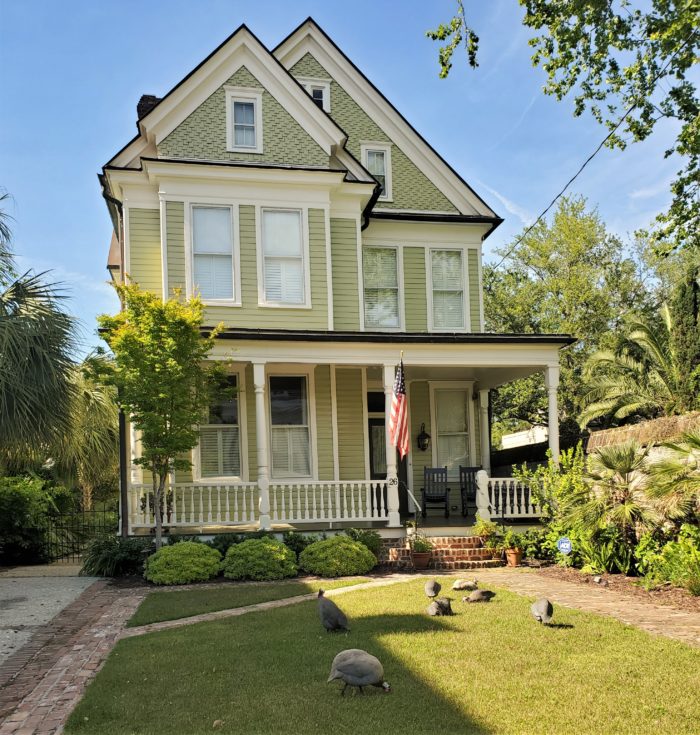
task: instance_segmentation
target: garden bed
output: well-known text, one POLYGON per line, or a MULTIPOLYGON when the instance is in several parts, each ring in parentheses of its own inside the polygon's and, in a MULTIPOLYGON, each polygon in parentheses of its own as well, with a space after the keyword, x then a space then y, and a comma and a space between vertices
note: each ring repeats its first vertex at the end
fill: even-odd
MULTIPOLYGON (((694 596, 684 589, 665 585, 653 590, 648 591, 640 585, 640 579, 636 577, 627 577, 621 574, 606 574, 599 575, 608 582, 608 586, 602 588, 634 596, 649 602, 667 606, 686 611, 700 613, 700 597, 694 596)), ((598 587, 592 580, 594 575, 583 573, 577 569, 563 567, 556 565, 538 567, 538 574, 570 582, 598 587)))

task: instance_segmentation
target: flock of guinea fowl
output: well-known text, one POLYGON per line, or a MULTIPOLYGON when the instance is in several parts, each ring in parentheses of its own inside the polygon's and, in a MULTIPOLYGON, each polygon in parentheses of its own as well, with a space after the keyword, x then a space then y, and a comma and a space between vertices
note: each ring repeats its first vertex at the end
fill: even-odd
MULTIPOLYGON (((387 692, 392 691, 389 683, 384 680, 384 669, 378 658, 361 649, 346 649, 337 654, 333 661, 328 681, 341 680, 344 684, 340 695, 344 695, 348 686, 358 688, 361 694, 365 686, 372 686, 380 688, 387 692)), ((327 632, 342 631, 349 631, 347 616, 335 603, 324 596, 324 589, 318 591, 318 606, 321 623, 327 632)), ((425 594, 431 601, 427 609, 428 615, 433 616, 453 615, 450 597, 437 598, 442 588, 437 580, 429 580, 424 585, 425 594)), ((459 591, 469 591, 468 595, 461 598, 463 603, 488 603, 496 594, 492 591, 478 588, 478 581, 456 580, 451 589, 459 591)), ((531 614, 537 622, 546 625, 551 621, 553 614, 553 605, 545 597, 535 601, 531 606, 531 614)))

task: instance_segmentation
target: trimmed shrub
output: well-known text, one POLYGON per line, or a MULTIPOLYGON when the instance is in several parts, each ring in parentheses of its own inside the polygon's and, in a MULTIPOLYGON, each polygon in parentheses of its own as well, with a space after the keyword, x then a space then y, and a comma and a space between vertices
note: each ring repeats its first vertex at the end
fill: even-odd
POLYGON ((684 524, 681 529, 677 540, 668 542, 659 552, 648 559, 648 570, 645 581, 649 587, 665 582, 669 582, 675 586, 684 587, 694 595, 700 595, 700 528, 689 524, 684 524))
POLYGON ((211 540, 206 542, 210 546, 216 549, 225 557, 230 547, 234 545, 239 544, 247 540, 265 538, 274 538, 274 535, 269 531, 258 531, 251 533, 225 533, 214 536, 211 540))
POLYGON ((267 581, 297 576, 297 566, 294 552, 283 543, 271 537, 265 537, 256 539, 250 539, 230 547, 226 555, 223 565, 224 576, 231 579, 267 581))
POLYGON ((105 536, 94 540, 87 548, 83 558, 83 565, 80 575, 116 577, 143 574, 145 561, 154 546, 151 538, 124 538, 116 536, 105 536))
MULTIPOLYGON (((283 534, 283 543, 295 552, 295 557, 298 558, 301 553, 305 548, 319 539, 319 536, 305 535, 295 531, 288 531, 283 534)), ((325 539, 325 534, 321 537, 325 539)))
POLYGON ((145 567, 144 578, 156 584, 184 584, 200 581, 206 581, 218 575, 221 568, 221 553, 205 544, 186 541, 169 546, 165 546, 147 559, 145 567))
POLYGON ((338 535, 331 538, 315 542, 306 548, 301 554, 299 560, 300 567, 311 574, 327 577, 335 577, 367 574, 377 563, 377 558, 366 546, 344 535, 338 535))
POLYGON ((377 531, 370 529, 360 529, 351 528, 342 532, 353 540, 365 545, 378 559, 380 553, 382 540, 381 537, 377 531))

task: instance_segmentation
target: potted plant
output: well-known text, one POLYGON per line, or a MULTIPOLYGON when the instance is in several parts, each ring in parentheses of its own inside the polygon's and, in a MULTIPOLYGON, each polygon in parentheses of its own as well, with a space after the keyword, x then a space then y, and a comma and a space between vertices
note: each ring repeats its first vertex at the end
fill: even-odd
POLYGON ((415 533, 409 540, 411 551, 412 562, 415 570, 427 569, 432 554, 433 544, 426 538, 415 533))
POLYGON ((505 550, 507 566, 511 567, 520 566, 523 556, 524 540, 522 534, 517 533, 510 528, 502 539, 502 548, 505 550))
POLYGON ((498 524, 492 521, 486 521, 477 514, 476 518, 476 522, 474 526, 474 535, 480 537, 484 546, 488 546, 487 541, 491 538, 498 536, 500 531, 498 524))

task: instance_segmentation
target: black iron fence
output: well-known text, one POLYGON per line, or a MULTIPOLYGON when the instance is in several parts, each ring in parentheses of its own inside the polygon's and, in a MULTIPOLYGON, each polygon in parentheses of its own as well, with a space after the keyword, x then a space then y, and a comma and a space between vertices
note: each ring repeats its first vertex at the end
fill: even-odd
POLYGON ((82 554, 91 541, 101 536, 117 534, 118 528, 118 512, 103 510, 90 510, 48 516, 46 523, 46 530, 45 541, 48 560, 54 562, 79 563, 82 559, 82 554))

